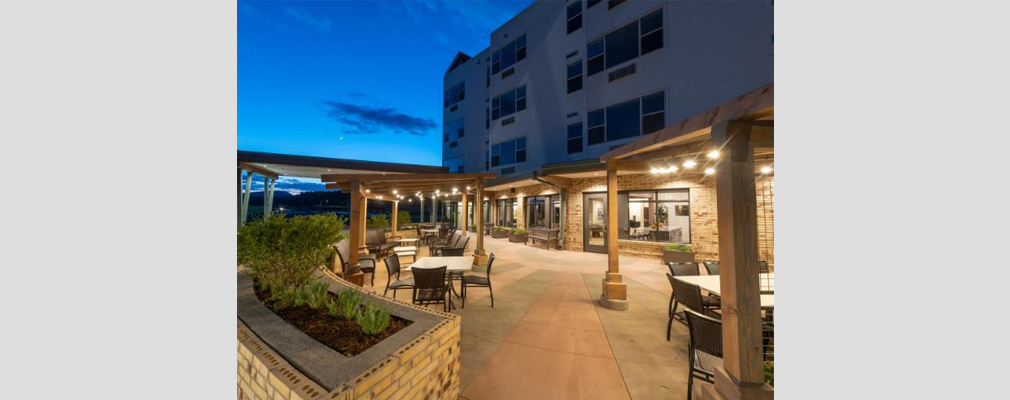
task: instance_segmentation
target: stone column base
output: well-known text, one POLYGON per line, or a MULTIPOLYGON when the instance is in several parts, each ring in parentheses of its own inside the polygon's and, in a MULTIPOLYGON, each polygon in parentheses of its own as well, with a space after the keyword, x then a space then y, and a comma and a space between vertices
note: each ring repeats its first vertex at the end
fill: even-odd
POLYGON ((625 311, 629 309, 629 304, 627 300, 610 299, 609 300, 605 294, 601 294, 600 302, 603 307, 613 310, 618 311, 625 311))
POLYGON ((488 255, 486 254, 474 254, 473 257, 474 261, 473 262, 474 265, 486 266, 488 259, 488 255))
POLYGON ((742 383, 729 376, 725 369, 717 367, 715 373, 715 385, 704 382, 695 382, 694 387, 694 393, 698 393, 698 400, 774 400, 774 388, 764 383, 742 383))

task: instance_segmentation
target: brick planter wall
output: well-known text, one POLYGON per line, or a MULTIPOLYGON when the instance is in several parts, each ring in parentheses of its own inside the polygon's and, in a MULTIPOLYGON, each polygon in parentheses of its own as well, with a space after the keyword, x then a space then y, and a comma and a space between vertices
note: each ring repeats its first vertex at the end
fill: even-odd
MULTIPOLYGON (((460 346, 460 316, 431 310, 409 304, 399 303, 404 307, 409 307, 441 317, 442 321, 407 344, 393 351, 375 365, 332 390, 328 391, 296 369, 255 335, 242 321, 238 319, 238 344, 237 349, 238 367, 237 382, 239 399, 286 399, 293 400, 328 399, 457 399, 460 392, 459 364, 460 346)), ((326 273, 332 279, 341 279, 331 273, 326 273)))

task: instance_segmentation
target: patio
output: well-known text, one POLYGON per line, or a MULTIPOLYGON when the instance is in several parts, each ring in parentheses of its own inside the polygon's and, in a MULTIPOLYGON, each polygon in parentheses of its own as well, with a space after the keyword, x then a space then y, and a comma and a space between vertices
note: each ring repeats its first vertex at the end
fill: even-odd
MULTIPOLYGON (((621 264, 628 286, 629 311, 613 311, 598 304, 607 260, 606 254, 551 250, 485 237, 485 251, 496 255, 491 274, 496 301, 493 309, 486 289, 467 292, 466 308, 461 308, 457 297, 454 313, 462 316, 461 356, 461 394, 467 399, 526 398, 614 398, 657 399, 686 398, 688 332, 684 324, 674 323, 671 341, 665 341, 668 302, 671 290, 664 274, 669 270, 653 258, 621 257, 621 264)), ((380 261, 374 287, 365 287, 381 294, 387 280, 385 268, 380 261)), ((400 290, 395 298, 409 304, 411 294, 409 290, 400 290)), ((403 257, 404 267, 411 262, 410 257, 403 257)), ((483 267, 476 266, 474 271, 483 272, 483 267)), ((421 256, 427 256, 427 250, 423 248, 421 256)))

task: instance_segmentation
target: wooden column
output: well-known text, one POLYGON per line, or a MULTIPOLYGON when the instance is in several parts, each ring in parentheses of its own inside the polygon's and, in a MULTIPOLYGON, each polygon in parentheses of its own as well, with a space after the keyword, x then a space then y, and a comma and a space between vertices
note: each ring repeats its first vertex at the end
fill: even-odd
POLYGON ((243 168, 237 168, 238 172, 238 176, 237 205, 237 224, 238 228, 242 228, 242 202, 243 198, 242 193, 242 182, 243 168))
POLYGON ((468 206, 467 195, 464 191, 461 197, 461 208, 459 213, 460 215, 459 222, 460 220, 460 225, 465 235, 468 231, 467 229, 468 227, 468 214, 467 210, 468 206))
POLYGON ((359 181, 351 181, 350 219, 349 224, 350 228, 349 249, 350 256, 347 262, 352 265, 358 264, 358 249, 364 245, 364 237, 363 233, 364 223, 364 211, 365 197, 359 181))
MULTIPOLYGON (((368 201, 367 195, 363 194, 361 201, 362 202, 361 206, 362 214, 360 222, 360 226, 363 236, 366 231, 367 233, 367 210, 368 206, 367 199, 368 201)), ((364 246, 366 242, 362 241, 362 246, 364 246)))
POLYGON ((432 203, 432 222, 437 224, 438 220, 438 201, 437 194, 433 194, 432 203))
POLYGON ((240 214, 240 226, 244 226, 247 220, 248 208, 249 202, 251 195, 251 186, 254 174, 250 171, 247 171, 247 175, 244 196, 242 202, 240 214))
POLYGON ((424 206, 424 198, 423 194, 419 197, 420 201, 419 205, 420 209, 420 220, 419 224, 423 224, 424 222, 424 215, 425 211, 424 206))
POLYGON ((484 226, 483 209, 484 205, 483 196, 483 184, 482 179, 477 179, 475 185, 476 201, 475 205, 476 231, 476 246, 474 251, 475 257, 475 264, 482 265, 486 265, 487 261, 487 257, 484 251, 484 226))
POLYGON ((397 224, 398 218, 398 201, 394 199, 392 208, 391 223, 391 236, 397 236, 397 232, 398 228, 397 224))
POLYGON ((607 163, 607 199, 606 203, 607 211, 607 217, 606 234, 608 254, 608 271, 603 281, 603 292, 601 296, 601 302, 605 307, 616 310, 628 310, 627 293, 627 287, 620 272, 619 263, 618 238, 618 171, 616 165, 612 162, 607 163))
POLYGON ((760 399, 771 398, 773 393, 770 386, 764 385, 761 330, 759 269, 756 197, 753 145, 750 140, 751 127, 748 121, 735 121, 712 126, 712 143, 721 149, 716 169, 716 186, 723 335, 723 367, 717 369, 714 390, 710 386, 704 389, 706 399, 760 399))

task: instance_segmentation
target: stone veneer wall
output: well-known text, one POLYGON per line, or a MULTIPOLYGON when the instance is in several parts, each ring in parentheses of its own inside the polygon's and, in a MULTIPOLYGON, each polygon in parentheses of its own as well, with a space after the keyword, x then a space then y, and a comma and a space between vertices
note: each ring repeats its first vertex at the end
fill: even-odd
MULTIPOLYGON (((285 399, 289 400, 334 399, 348 400, 373 399, 457 399, 460 393, 459 357, 460 353, 460 316, 431 310, 409 304, 399 304, 405 307, 412 307, 444 317, 445 320, 404 346, 396 350, 378 364, 331 391, 326 390, 293 367, 258 338, 242 321, 238 319, 238 399, 285 399)), ((340 278, 330 274, 335 280, 340 278)))
MULTIPOLYGON (((698 174, 675 177, 647 174, 619 175, 618 180, 619 190, 675 189, 689 188, 691 216, 691 245, 695 251, 697 260, 718 260, 718 226, 715 179, 698 174)), ((567 191, 564 246, 564 250, 583 251, 583 194, 589 192, 606 192, 606 183, 604 177, 583 179, 572 179, 572 188, 567 191)), ((768 175, 756 178, 758 215, 759 257, 774 266, 774 176, 768 175)), ((662 256, 663 243, 621 239, 619 243, 619 253, 627 255, 658 258, 662 256)), ((523 203, 526 196, 559 194, 559 190, 552 185, 539 184, 516 188, 514 193, 508 190, 494 192, 493 200, 514 198, 523 203)), ((521 203, 520 212, 516 215, 518 227, 526 227, 523 218, 525 204, 521 203)))

